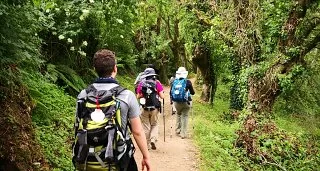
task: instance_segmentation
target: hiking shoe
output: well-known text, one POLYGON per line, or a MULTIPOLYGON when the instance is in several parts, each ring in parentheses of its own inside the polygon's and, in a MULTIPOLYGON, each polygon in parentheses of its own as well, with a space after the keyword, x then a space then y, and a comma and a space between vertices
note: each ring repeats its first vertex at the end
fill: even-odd
POLYGON ((156 150, 156 147, 154 142, 151 142, 151 149, 156 150))
POLYGON ((151 150, 151 145, 150 144, 146 145, 148 146, 148 150, 151 150))

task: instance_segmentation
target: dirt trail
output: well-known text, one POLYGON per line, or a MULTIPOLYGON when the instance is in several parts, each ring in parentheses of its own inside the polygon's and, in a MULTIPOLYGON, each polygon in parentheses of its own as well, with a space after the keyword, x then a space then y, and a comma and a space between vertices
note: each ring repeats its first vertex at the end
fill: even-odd
MULTIPOLYGON (((176 115, 172 115, 171 107, 169 97, 169 87, 164 87, 165 95, 165 104, 164 108, 165 112, 164 111, 165 117, 165 143, 164 140, 164 130, 163 117, 162 113, 160 118, 159 133, 159 138, 156 144, 157 150, 150 150, 151 161, 152 167, 152 171, 195 171, 199 170, 197 165, 198 161, 198 154, 197 150, 193 144, 191 138, 191 126, 188 127, 188 138, 183 139, 175 134, 175 130, 176 115)), ((135 155, 136 160, 140 171, 141 169, 141 160, 142 156, 140 150, 137 148, 135 155)), ((192 120, 189 116, 189 126, 192 120)))

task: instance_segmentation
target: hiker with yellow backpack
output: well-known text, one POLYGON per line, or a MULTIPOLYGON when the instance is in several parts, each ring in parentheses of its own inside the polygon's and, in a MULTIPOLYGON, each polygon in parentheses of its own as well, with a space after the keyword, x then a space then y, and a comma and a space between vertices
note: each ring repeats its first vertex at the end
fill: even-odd
POLYGON ((93 60, 94 67, 99 77, 97 80, 86 89, 81 91, 77 99, 77 109, 75 119, 75 141, 73 145, 73 162, 76 170, 99 171, 137 171, 138 169, 134 156, 135 148, 130 136, 131 132, 143 156, 141 164, 144 171, 145 167, 147 171, 151 171, 150 160, 146 139, 140 119, 140 109, 139 104, 133 92, 122 87, 118 83, 115 79, 117 72, 116 58, 114 52, 104 49, 95 53, 93 60))

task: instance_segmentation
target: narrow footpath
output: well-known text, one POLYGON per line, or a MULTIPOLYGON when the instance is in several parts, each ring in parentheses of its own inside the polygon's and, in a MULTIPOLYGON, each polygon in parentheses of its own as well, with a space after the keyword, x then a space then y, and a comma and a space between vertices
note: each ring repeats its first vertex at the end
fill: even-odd
MULTIPOLYGON (((164 131, 163 112, 160 116, 159 134, 159 138, 156 144, 157 150, 150 150, 152 169, 152 171, 199 171, 198 166, 199 154, 197 150, 192 141, 192 134, 191 136, 192 128, 191 123, 192 119, 189 116, 188 138, 183 139, 175 134, 175 130, 176 115, 172 115, 172 111, 169 98, 169 87, 164 87, 165 91, 165 104, 164 108, 165 124, 165 136, 164 135, 164 131), (164 143, 164 138, 166 139, 164 143)), ((140 150, 137 148, 135 155, 136 160, 140 171, 141 169, 141 160, 142 156, 140 150)))

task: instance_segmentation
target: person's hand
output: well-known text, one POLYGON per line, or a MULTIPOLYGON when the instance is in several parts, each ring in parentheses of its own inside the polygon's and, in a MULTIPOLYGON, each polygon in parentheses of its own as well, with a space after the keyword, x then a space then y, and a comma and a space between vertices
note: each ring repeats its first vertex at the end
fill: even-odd
POLYGON ((151 171, 151 168, 149 159, 147 159, 143 158, 141 163, 142 165, 142 171, 144 171, 145 166, 147 171, 151 171))

